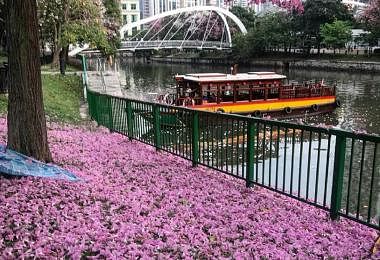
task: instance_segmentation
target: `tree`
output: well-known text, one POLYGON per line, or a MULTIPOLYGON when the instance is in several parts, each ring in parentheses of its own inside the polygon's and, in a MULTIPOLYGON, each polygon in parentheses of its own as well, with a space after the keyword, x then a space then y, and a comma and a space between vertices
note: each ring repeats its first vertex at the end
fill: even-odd
POLYGON ((88 43, 101 51, 106 55, 112 55, 120 45, 118 30, 120 26, 121 17, 116 0, 38 0, 39 6, 39 19, 43 37, 45 42, 50 43, 53 51, 53 66, 58 65, 60 51, 63 50, 64 54, 62 57, 66 58, 69 44, 88 43))
POLYGON ((229 10, 240 19, 247 29, 252 28, 254 27, 255 19, 255 14, 253 10, 251 9, 244 8, 240 6, 234 6, 229 10))
POLYGON ((367 30, 371 31, 371 37, 369 37, 373 40, 371 41, 372 45, 376 45, 378 42, 379 37, 380 39, 380 0, 372 0, 369 4, 369 5, 365 10, 362 17, 366 26, 367 30))
POLYGON ((351 40, 352 36, 351 27, 348 23, 348 22, 337 20, 336 20, 332 23, 327 23, 323 25, 322 24, 320 29, 321 33, 321 36, 323 40, 322 42, 325 44, 334 48, 334 52, 335 54, 335 49, 344 47, 347 42, 351 40))
POLYGON ((335 20, 349 21, 353 21, 353 16, 345 4, 343 4, 341 0, 306 0, 304 7, 304 13, 301 18, 302 20, 301 24, 303 24, 304 41, 306 43, 309 50, 314 42, 318 49, 318 54, 320 51, 320 46, 322 39, 320 33, 320 29, 323 24, 327 23, 331 23, 335 20))
POLYGON ((0 0, 0 46, 3 47, 4 47, 5 43, 5 14, 4 1, 2 0, 0 0))
POLYGON ((9 92, 8 105, 8 142, 7 147, 42 161, 51 161, 51 156, 47 140, 46 122, 43 104, 40 65, 40 52, 38 28, 37 9, 36 1, 12 0, 5 0, 6 4, 6 27, 9 64, 8 85, 9 92))
MULTIPOLYGON (((270 2, 275 5, 276 5, 289 11, 290 12, 294 11, 299 12, 303 12, 304 8, 303 5, 302 0, 249 0, 250 4, 256 4, 270 2)), ((231 1, 233 0, 229 0, 231 1)))

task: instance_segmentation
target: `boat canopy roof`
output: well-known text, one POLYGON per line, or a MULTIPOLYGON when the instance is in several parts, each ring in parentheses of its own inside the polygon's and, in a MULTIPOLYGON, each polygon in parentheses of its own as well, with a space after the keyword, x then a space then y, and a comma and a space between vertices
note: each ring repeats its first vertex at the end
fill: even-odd
POLYGON ((249 81, 272 80, 279 80, 286 79, 286 75, 277 74, 274 72, 249 72, 247 73, 238 73, 234 75, 230 74, 216 73, 198 73, 182 75, 177 75, 176 78, 181 80, 201 83, 212 82, 224 82, 245 81, 249 81))

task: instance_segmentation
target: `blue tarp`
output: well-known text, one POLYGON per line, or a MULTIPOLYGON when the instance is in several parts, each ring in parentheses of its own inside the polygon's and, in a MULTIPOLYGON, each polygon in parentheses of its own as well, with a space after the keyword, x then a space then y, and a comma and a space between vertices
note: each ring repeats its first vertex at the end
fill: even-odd
POLYGON ((66 170, 54 165, 50 164, 46 164, 6 148, 4 145, 0 145, 0 172, 8 175, 17 176, 26 176, 43 177, 59 179, 67 180, 72 181, 77 181, 80 179, 72 173, 66 170))

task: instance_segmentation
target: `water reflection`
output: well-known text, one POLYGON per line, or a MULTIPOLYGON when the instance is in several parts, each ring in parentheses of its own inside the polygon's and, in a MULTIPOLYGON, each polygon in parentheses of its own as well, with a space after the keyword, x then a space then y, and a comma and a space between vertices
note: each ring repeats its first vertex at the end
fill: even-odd
MULTIPOLYGON (((256 132, 254 177, 257 182, 328 207, 331 199, 331 193, 335 137, 306 131, 270 127, 261 125, 256 132)), ((303 123, 333 125, 346 129, 380 134, 380 75, 356 73, 327 72, 300 70, 286 72, 276 71, 286 74, 288 78, 300 82, 308 80, 323 80, 328 84, 337 84, 337 94, 343 105, 330 114, 302 118, 303 123)), ((379 223, 380 208, 380 160, 374 161, 374 157, 380 158, 380 148, 369 142, 353 141, 348 138, 347 142, 342 202, 342 211, 356 218, 360 215, 364 221, 379 223)), ((245 122, 232 121, 223 123, 206 120, 207 124, 201 125, 199 150, 201 163, 244 178, 246 171, 247 135, 247 126, 245 122)), ((128 88, 124 90, 127 97, 142 99, 152 99, 155 93, 166 93, 173 90, 174 82, 173 75, 178 74, 196 72, 227 72, 228 68, 224 66, 164 64, 147 64, 136 62, 125 61, 124 66, 128 88)), ((191 126, 186 125, 174 128, 168 126, 162 127, 161 131, 163 143, 167 150, 172 151, 187 158, 191 158, 192 149, 191 144, 191 126)), ((145 140, 153 140, 153 127, 150 122, 146 122, 148 131, 142 133, 141 138, 145 140)), ((240 72, 255 71, 264 71, 269 69, 241 67, 240 72)))
MULTIPOLYGON (((286 74, 289 79, 301 82, 309 80, 323 80, 328 84, 337 84, 337 95, 342 102, 342 106, 330 114, 319 116, 307 117, 304 121, 311 124, 318 124, 322 123, 337 126, 345 129, 364 130, 371 133, 380 134, 380 75, 376 74, 355 73, 303 70, 299 69, 286 72, 277 69, 276 72, 286 74)), ((136 58, 134 62, 128 59, 122 62, 127 82, 128 89, 125 89, 125 95, 132 98, 145 99, 151 100, 155 97, 154 93, 163 93, 172 92, 175 85, 173 76, 177 74, 200 72, 221 72, 228 73, 228 66, 173 64, 163 64, 155 63, 147 64, 136 58)), ((240 72, 274 70, 271 68, 240 67, 240 72)))

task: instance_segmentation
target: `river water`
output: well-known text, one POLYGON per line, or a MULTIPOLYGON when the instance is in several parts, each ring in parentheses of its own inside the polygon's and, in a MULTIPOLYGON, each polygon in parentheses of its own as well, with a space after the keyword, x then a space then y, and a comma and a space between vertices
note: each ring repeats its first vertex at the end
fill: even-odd
MULTIPOLYGON (((300 69, 287 71, 283 71, 280 69, 257 67, 240 67, 238 72, 259 71, 274 71, 286 75, 289 80, 294 80, 300 82, 312 80, 323 80, 327 84, 337 84, 337 96, 341 100, 342 106, 329 114, 303 118, 303 121, 309 124, 324 124, 337 126, 346 130, 365 131, 369 133, 380 134, 380 74, 374 74, 355 72, 342 72, 320 71, 304 70, 300 69)), ((165 93, 172 90, 175 85, 173 76, 177 74, 181 74, 201 72, 217 72, 228 73, 230 66, 222 66, 191 64, 181 64, 145 63, 141 60, 137 59, 133 62, 132 60, 124 60, 122 63, 122 69, 126 74, 128 88, 125 92, 126 96, 142 99, 152 99, 155 93, 165 93)))
MULTIPOLYGON (((329 207, 331 196, 334 150, 327 147, 335 147, 335 136, 330 140, 324 137, 318 141, 317 136, 309 136, 305 134, 301 142, 286 143, 288 139, 281 139, 277 146, 273 144, 258 139, 257 144, 256 164, 255 175, 256 181, 270 187, 277 189, 277 185, 291 194, 298 193, 298 196, 317 201, 321 206, 325 201, 329 207), (308 159, 307 153, 311 155, 308 159)), ((343 129, 376 134, 380 134, 380 74, 302 70, 300 69, 287 71, 277 70, 277 73, 285 74, 289 80, 301 82, 313 80, 323 80, 327 85, 337 84, 337 95, 342 105, 334 111, 327 114, 294 119, 295 121, 315 125, 332 125, 343 129)), ((380 150, 372 144, 367 144, 357 140, 354 147, 352 141, 347 141, 342 206, 348 215, 379 225, 380 207, 380 163, 378 159, 373 165, 374 152, 376 157, 380 158, 380 150), (374 195, 370 200, 370 189, 374 195)), ((138 99, 152 100, 158 94, 173 92, 175 86, 174 75, 179 74, 207 72, 215 72, 228 73, 229 66, 221 66, 190 64, 181 64, 145 63, 141 60, 136 59, 135 61, 127 60, 122 61, 122 70, 125 74, 127 87, 124 91, 126 97, 138 99)), ((237 155, 226 156, 231 149, 225 139, 215 140, 210 139, 202 142, 216 142, 216 150, 211 149, 201 150, 201 158, 209 160, 207 156, 211 153, 212 161, 221 168, 230 166, 232 171, 244 172, 246 147, 239 143, 236 151, 237 155)), ((275 71, 271 68, 240 67, 238 72, 259 71, 275 71)), ((221 136, 228 136, 222 126, 213 126, 209 133, 222 130, 221 136)), ((168 133, 173 138, 178 138, 179 133, 168 133)), ((173 144, 182 142, 174 139, 173 144)))

